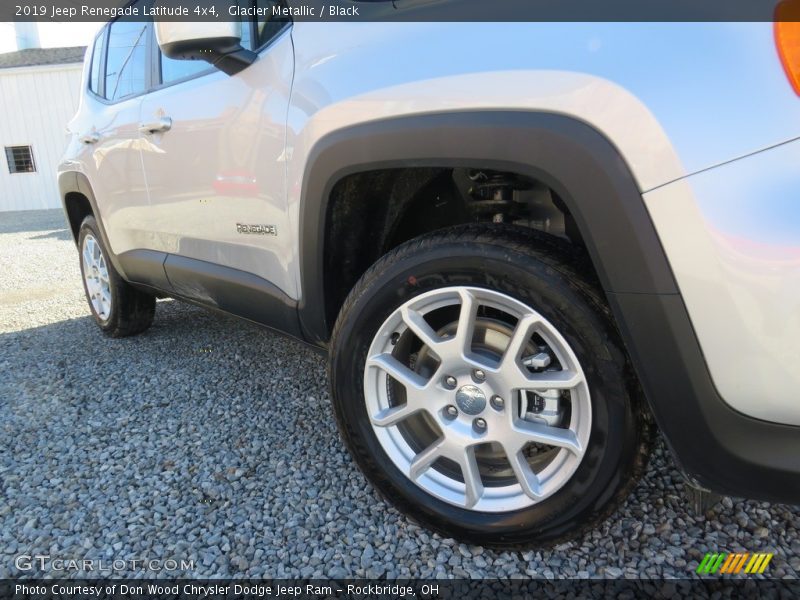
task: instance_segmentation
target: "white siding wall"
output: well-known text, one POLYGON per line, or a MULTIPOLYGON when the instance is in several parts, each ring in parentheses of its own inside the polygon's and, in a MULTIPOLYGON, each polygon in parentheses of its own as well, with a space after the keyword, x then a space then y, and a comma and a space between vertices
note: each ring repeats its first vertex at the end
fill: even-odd
POLYGON ((57 189, 56 168, 66 146, 65 127, 78 109, 82 64, 61 65, 0 69, 0 211, 56 208, 61 206, 57 189), (5 146, 25 146, 31 146, 36 168, 36 173, 10 174, 4 150, 5 146))

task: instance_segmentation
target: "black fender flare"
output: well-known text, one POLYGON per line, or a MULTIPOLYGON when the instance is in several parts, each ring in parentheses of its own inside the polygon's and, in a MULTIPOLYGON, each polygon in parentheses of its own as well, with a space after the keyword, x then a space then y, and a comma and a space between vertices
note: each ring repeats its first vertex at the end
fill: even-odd
MULTIPOLYGON (((60 198, 67 222, 71 224, 67 200, 67 196, 72 193, 80 194, 87 199, 97 223, 104 247, 110 249, 111 247, 91 184, 85 174, 78 171, 64 171, 58 174, 58 185, 60 198)), ((109 258, 116 271, 125 279, 127 279, 125 271, 116 255, 109 251, 109 258)), ((76 244, 78 243, 77 236, 73 235, 76 244)))
POLYGON ((643 293, 676 294, 677 287, 634 178, 619 152, 602 134, 582 121, 553 113, 513 111, 475 111, 406 116, 361 124, 336 131, 320 139, 310 153, 303 179, 300 215, 300 258, 302 293, 300 307, 305 328, 311 339, 325 341, 330 330, 321 307, 323 258, 328 199, 335 184, 348 175, 368 170, 396 167, 458 167, 477 166, 515 172, 543 181, 558 193, 574 216, 605 290, 620 293, 643 293))

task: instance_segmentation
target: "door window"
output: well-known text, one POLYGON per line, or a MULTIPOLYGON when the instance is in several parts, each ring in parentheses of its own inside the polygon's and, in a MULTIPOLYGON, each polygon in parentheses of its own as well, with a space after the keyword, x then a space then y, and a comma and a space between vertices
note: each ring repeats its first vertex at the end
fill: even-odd
POLYGON ((161 71, 161 79, 162 83, 166 84, 188 77, 196 75, 205 71, 209 71, 212 67, 207 62, 200 60, 181 60, 169 58, 159 52, 161 71))
POLYGON ((110 27, 106 64, 105 85, 105 97, 110 100, 117 100, 143 93, 146 88, 146 75, 148 24, 141 22, 134 22, 118 20, 112 23, 110 27))
MULTIPOLYGON (((264 11, 264 17, 260 17, 254 21, 248 20, 242 22, 242 31, 241 44, 244 48, 255 50, 263 46, 282 30, 289 19, 282 17, 272 17, 272 6, 286 6, 284 0, 240 0, 241 5, 251 5, 255 4, 264 11)), ((161 79, 162 84, 167 84, 207 72, 212 69, 206 61, 194 60, 172 59, 159 52, 161 79)))

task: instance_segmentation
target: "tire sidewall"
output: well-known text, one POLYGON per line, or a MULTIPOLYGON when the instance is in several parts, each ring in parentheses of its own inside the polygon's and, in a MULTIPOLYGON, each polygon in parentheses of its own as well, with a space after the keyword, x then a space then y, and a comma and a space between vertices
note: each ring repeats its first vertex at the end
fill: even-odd
POLYGON ((430 527, 452 535, 490 543, 514 543, 557 539, 574 532, 577 525, 593 521, 628 477, 633 465, 626 464, 637 445, 636 420, 625 384, 624 357, 611 342, 615 334, 602 305, 582 287, 545 262, 524 253, 509 252, 506 247, 468 243, 451 243, 417 254, 410 252, 370 279, 344 315, 334 340, 331 370, 335 404, 340 423, 362 469, 383 494, 430 527), (499 291, 525 303, 548 319, 561 333, 575 352, 587 378, 592 404, 592 426, 588 448, 578 468, 568 482, 551 497, 528 508, 504 513, 481 513, 456 507, 431 496, 406 477, 386 455, 372 428, 363 393, 364 366, 373 337, 386 319, 402 304, 419 294, 448 286, 473 286, 499 291))

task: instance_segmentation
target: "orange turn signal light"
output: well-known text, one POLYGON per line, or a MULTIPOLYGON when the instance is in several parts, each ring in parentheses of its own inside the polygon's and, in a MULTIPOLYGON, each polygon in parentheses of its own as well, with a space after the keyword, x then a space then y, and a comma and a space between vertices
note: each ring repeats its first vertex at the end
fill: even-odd
POLYGON ((784 69, 790 82, 796 93, 800 96, 800 0, 784 0, 776 6, 774 27, 776 47, 784 69))

